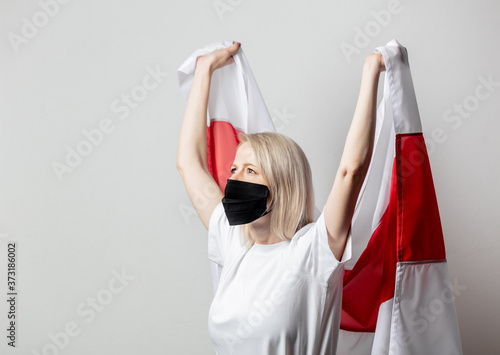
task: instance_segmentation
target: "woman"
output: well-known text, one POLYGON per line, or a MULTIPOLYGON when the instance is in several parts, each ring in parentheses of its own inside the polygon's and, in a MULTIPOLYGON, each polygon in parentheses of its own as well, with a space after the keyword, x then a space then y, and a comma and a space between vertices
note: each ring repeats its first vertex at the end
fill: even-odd
POLYGON ((357 105, 347 137, 341 161, 329 196, 319 218, 313 222, 314 196, 309 162, 302 150, 293 140, 279 133, 271 132, 238 135, 240 140, 224 196, 207 168, 206 116, 211 75, 217 69, 234 62, 233 56, 241 45, 237 42, 231 46, 198 58, 193 82, 182 124, 178 148, 177 165, 190 198, 209 235, 208 248, 209 258, 223 267, 216 293, 209 312, 209 332, 218 354, 250 354, 254 355, 275 354, 336 354, 339 327, 342 290, 343 266, 351 257, 350 225, 358 195, 369 165, 373 147, 379 74, 386 69, 382 54, 369 54, 365 60, 357 105), (197 194, 201 191, 214 191, 202 199, 197 194))

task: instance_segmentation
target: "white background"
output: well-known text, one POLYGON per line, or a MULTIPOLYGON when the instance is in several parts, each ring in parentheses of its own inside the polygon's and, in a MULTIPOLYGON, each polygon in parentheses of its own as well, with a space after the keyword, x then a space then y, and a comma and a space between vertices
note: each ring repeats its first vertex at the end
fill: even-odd
MULTIPOLYGON (((388 20, 373 14, 395 8, 387 1, 242 1, 238 0, 156 1, 73 1, 45 10, 35 1, 0 0, 0 245, 1 277, 0 314, 2 354, 69 354, 215 354, 207 330, 207 316, 212 296, 205 229, 195 213, 175 165, 178 139, 185 103, 178 87, 176 69, 194 50, 219 39, 240 41, 278 130, 292 138, 303 148, 311 162, 318 208, 324 205, 331 187, 358 96, 362 64, 366 55, 395 37, 407 49, 431 164, 444 232, 450 276, 461 290, 455 301, 465 354, 494 354, 500 346, 499 268, 500 232, 499 154, 500 67, 498 1, 400 1, 388 20), (17 350, 7 347, 6 242, 17 241, 18 259, 17 350), (74 149, 86 139, 81 130, 94 130, 108 118, 114 128, 80 163, 58 180, 53 163, 65 164, 67 147, 74 149), (168 74, 122 121, 110 106, 141 86, 149 67, 168 74), (74 325, 77 334, 58 347, 51 337, 74 325), (457 104, 464 106, 465 119, 447 121, 447 110, 454 111, 457 104), (481 87, 478 99, 475 88, 490 77, 497 84, 488 91, 481 87), (26 21, 39 24, 27 39, 26 21), (359 52, 347 56, 340 47, 351 45, 359 52), (98 310, 91 319, 91 299, 97 297, 98 310), (122 271, 133 280, 114 283, 122 271), (354 41, 358 29, 366 35, 365 42, 354 41), (227 5, 224 14, 216 11, 216 3, 227 5)), ((382 95, 383 75, 380 81, 379 101, 382 95)))

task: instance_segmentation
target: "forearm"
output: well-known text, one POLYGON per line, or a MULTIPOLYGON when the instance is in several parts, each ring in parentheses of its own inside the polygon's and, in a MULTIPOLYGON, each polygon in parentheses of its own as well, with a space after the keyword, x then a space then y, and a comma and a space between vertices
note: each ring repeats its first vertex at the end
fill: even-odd
POLYGON ((376 123, 376 116, 377 94, 380 71, 377 62, 371 58, 367 58, 363 67, 360 90, 356 107, 352 122, 347 136, 340 165, 345 171, 349 172, 362 173, 366 171, 370 162, 374 141, 374 135, 376 123))
POLYGON ((186 165, 195 163, 207 168, 207 125, 206 123, 209 92, 212 72, 208 66, 198 63, 195 72, 193 82, 188 99, 186 108, 182 122, 177 155, 177 167, 181 168, 186 165))

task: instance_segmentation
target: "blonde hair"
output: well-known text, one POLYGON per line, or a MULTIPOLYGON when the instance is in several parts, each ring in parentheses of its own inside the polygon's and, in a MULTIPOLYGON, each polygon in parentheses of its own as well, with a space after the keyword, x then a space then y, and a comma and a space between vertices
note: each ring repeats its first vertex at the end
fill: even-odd
MULTIPOLYGON (((247 141, 253 149, 257 163, 270 191, 270 205, 268 210, 272 209, 270 225, 270 231, 283 240, 291 240, 296 232, 309 223, 314 222, 314 209, 315 203, 311 169, 306 155, 297 143, 290 138, 277 132, 266 131, 258 133, 247 134, 240 132, 238 136, 240 142, 238 147, 247 141)), ((242 225, 241 236, 243 245, 252 246, 255 241, 252 235, 254 234, 253 228, 250 223, 242 225)))

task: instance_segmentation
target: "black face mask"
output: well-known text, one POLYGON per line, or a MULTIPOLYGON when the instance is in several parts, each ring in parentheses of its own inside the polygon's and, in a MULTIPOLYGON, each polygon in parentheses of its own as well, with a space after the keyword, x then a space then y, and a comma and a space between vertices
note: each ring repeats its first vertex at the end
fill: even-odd
POLYGON ((222 200, 226 215, 230 225, 237 225, 250 223, 272 211, 266 211, 267 198, 270 191, 266 185, 259 184, 236 180, 231 179, 227 179, 227 183, 225 189, 225 195, 222 200))

